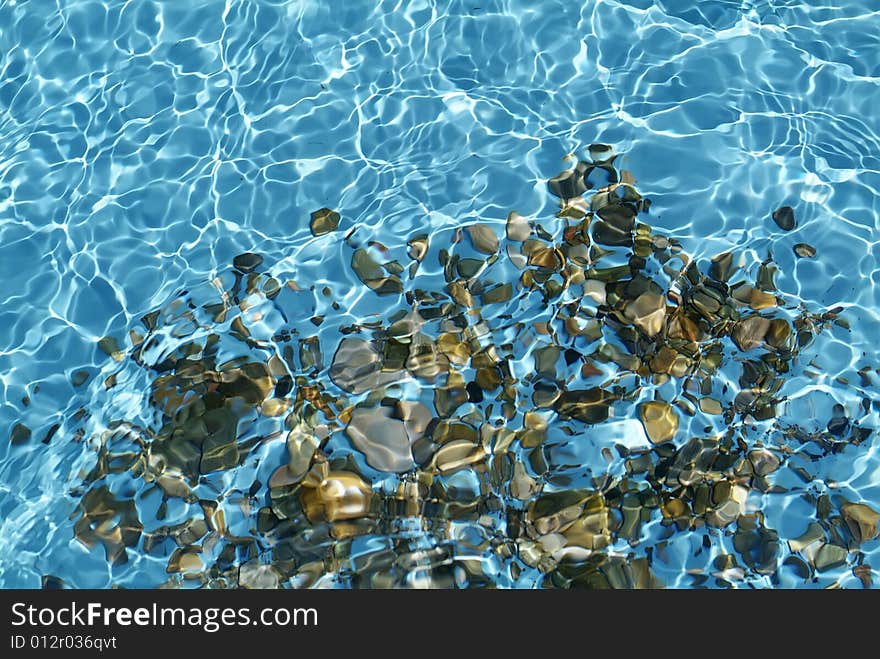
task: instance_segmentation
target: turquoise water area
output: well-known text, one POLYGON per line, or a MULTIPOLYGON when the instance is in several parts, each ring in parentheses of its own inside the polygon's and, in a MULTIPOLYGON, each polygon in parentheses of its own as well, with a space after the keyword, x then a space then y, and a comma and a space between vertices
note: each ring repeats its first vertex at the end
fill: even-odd
POLYGON ((878 407, 880 118, 880 13, 870 0, 685 0, 404 2, 252 0, 165 2, 0 0, 0 541, 0 587, 474 587, 862 588, 876 585, 880 565, 878 407))

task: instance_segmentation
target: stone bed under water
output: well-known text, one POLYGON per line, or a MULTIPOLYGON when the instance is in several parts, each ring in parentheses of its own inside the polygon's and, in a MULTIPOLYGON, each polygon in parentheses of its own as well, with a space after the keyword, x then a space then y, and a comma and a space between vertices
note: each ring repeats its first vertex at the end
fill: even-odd
MULTIPOLYGON (((727 252, 701 263, 649 225, 650 204, 609 146, 596 144, 585 159, 548 182, 561 207, 555 217, 527 218, 512 211, 505 226, 477 222, 389 245, 366 239, 345 221, 345 209, 312 212, 311 227, 315 240, 345 242, 350 255, 347 292, 322 282, 277 275, 285 269, 255 253, 242 253, 214 280, 177 294, 122 337, 106 337, 99 342, 111 365, 94 381, 85 370, 74 374, 74 386, 92 388, 98 406, 80 411, 75 439, 83 445, 75 486, 75 539, 89 548, 102 547, 114 571, 134 557, 164 566, 165 579, 151 585, 177 587, 658 587, 799 586, 848 569, 867 588, 872 574, 859 548, 879 535, 877 506, 810 488, 812 462, 847 449, 858 452, 874 430, 860 422, 872 413, 868 399, 856 416, 837 405, 818 431, 783 413, 786 382, 813 374, 804 355, 819 334, 848 326, 840 308, 806 308, 776 287, 773 255, 757 263, 752 252, 727 252), (768 523, 765 508, 783 505, 797 520, 790 535, 768 523)), ((783 233, 796 227, 796 209, 782 207, 759 219, 783 233)), ((815 258, 817 247, 802 242, 791 246, 798 258, 815 258)), ((20 423, 13 431, 13 442, 32 442, 30 429, 20 423)), ((869 385, 877 370, 867 366, 859 372, 869 385)))

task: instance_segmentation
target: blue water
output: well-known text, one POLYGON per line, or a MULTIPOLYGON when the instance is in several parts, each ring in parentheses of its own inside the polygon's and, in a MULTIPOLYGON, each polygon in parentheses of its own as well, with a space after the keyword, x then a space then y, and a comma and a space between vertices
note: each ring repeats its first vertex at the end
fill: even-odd
MULTIPOLYGON (((197 585, 543 587, 594 584, 595 564, 623 569, 623 582, 599 570, 610 585, 647 585, 633 576, 649 564, 654 585, 670 587, 860 587, 877 582, 880 544, 869 526, 880 505, 880 453, 876 348, 880 283, 880 13, 872 1, 602 1, 338 2, 249 0, 166 2, 0 0, 0 587, 38 587, 48 574, 70 587, 197 585), (679 528, 638 494, 659 486, 661 499, 682 494, 627 470, 624 445, 658 463, 639 421, 639 402, 712 396, 731 406, 745 357, 727 341, 719 373, 701 388, 697 378, 650 378, 604 362, 600 378, 628 390, 607 420, 591 425, 543 410, 550 431, 539 451, 516 440, 506 453, 493 438, 482 460, 433 473, 427 463, 404 474, 370 466, 339 420, 321 420, 332 434, 321 450, 335 472, 355 473, 385 508, 370 513, 377 525, 302 518, 303 489, 271 495, 268 480, 289 458, 284 439, 293 422, 262 407, 241 411, 237 441, 249 445, 237 464, 195 475, 185 496, 163 495, 150 447, 169 419, 149 394, 157 373, 131 359, 144 334, 155 339, 146 362, 155 365, 187 343, 220 334, 218 363, 242 355, 260 364, 285 355, 282 331, 292 332, 290 375, 302 377, 282 401, 317 383, 340 401, 334 412, 387 397, 422 403, 433 417, 436 381, 402 377, 354 394, 341 391, 328 372, 340 341, 396 322, 414 310, 406 294, 376 295, 352 270, 354 249, 368 249, 381 263, 398 261, 405 290, 444 291, 440 250, 486 260, 457 229, 479 223, 498 236, 500 261, 483 266, 493 283, 513 283, 514 299, 480 316, 491 328, 473 332, 505 354, 522 393, 512 419, 469 402, 453 414, 471 427, 520 429, 532 407, 537 349, 558 344, 586 353, 621 342, 608 335, 593 345, 540 330, 559 319, 560 307, 525 289, 506 255, 505 221, 514 210, 558 242, 568 224, 546 181, 585 158, 592 143, 609 144, 652 206, 638 218, 707 270, 710 257, 733 250, 737 275, 753 284, 764 262, 776 265, 775 286, 785 318, 840 308, 784 372, 773 419, 684 414, 668 447, 680 449, 692 438, 723 438, 780 456, 782 463, 759 488, 737 481, 749 493, 730 520, 714 524, 701 517, 679 528), (599 547, 583 547, 552 525, 517 523, 542 495, 585 489, 604 494, 613 527, 599 547), (247 251, 263 256, 257 289, 273 278, 284 288, 274 299, 258 291, 239 313, 253 341, 237 339, 232 321, 208 318, 198 305, 219 303, 234 284, 232 258, 247 251), (123 541, 118 510, 91 525, 115 541, 85 543, 76 537, 87 493, 102 487, 132 507, 139 529, 123 541), (205 516, 201 499, 224 511, 225 521, 181 541, 167 529, 205 516), (339 229, 314 237, 309 214, 325 207, 340 212, 339 229), (404 482, 424 485, 418 511, 388 503, 404 482), (407 241, 420 234, 431 236, 428 255, 411 278, 407 241), (141 456, 113 472, 89 477, 107 451, 141 456), (260 528, 260 510, 270 507, 291 517, 269 532, 260 528), (792 206, 798 226, 783 232, 770 217, 778 207, 792 206), (300 345, 315 336, 322 353, 317 365, 303 362, 300 345), (640 526, 626 535, 616 523, 639 504, 640 526), (509 488, 518 469, 535 487, 518 498, 509 488), (852 503, 868 518, 860 540, 852 535, 852 503), (199 556, 197 567, 169 568, 182 554, 199 556), (799 242, 815 247, 816 257, 799 258, 792 249, 799 242), (97 344, 108 335, 119 343, 112 357, 97 344), (828 434, 833 418, 845 418, 845 432, 828 434), (162 309, 157 329, 139 319, 162 309), (124 546, 125 560, 111 560, 113 542, 124 546), (814 540, 790 543, 818 527, 814 540)), ((472 310, 424 330, 434 338, 451 327, 480 326, 472 310)), ((583 374, 557 376, 575 389, 583 374)), ((626 264, 625 249, 607 263, 626 264)))

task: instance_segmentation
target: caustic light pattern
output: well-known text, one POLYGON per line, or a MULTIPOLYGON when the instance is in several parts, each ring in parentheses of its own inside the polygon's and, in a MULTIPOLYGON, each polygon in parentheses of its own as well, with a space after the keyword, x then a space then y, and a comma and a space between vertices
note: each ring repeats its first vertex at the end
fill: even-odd
POLYGON ((0 269, 4 278, 0 332, 4 444, 0 453, 0 585, 7 587, 415 588, 871 588, 877 577, 880 513, 876 338, 878 135, 873 103, 880 74, 879 18, 866 7, 747 2, 428 3, 210 2, 190 3, 9 2, 0 7, 0 269))

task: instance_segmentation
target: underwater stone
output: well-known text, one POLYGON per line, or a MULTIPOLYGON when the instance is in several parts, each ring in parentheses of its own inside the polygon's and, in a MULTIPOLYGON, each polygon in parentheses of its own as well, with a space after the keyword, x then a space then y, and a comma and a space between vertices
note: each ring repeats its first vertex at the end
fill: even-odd
POLYGON ((595 424, 607 420, 610 410, 610 398, 606 392, 598 387, 584 390, 571 390, 562 392, 555 402, 554 406, 557 413, 564 418, 573 418, 589 424, 595 424))
POLYGON ((782 229, 786 231, 790 231, 794 229, 796 225, 796 222, 793 208, 789 206, 783 206, 774 211, 772 215, 773 221, 782 229))
POLYGON ((106 558, 111 564, 122 564, 128 561, 126 547, 136 546, 141 537, 143 527, 139 520, 135 501, 131 499, 118 499, 112 494, 107 485, 95 486, 86 493, 79 502, 78 509, 81 516, 74 525, 74 532, 76 539, 89 549, 100 542, 104 546, 106 558))
POLYGON ((352 412, 350 421, 345 431, 355 447, 365 455, 368 464, 379 471, 403 473, 413 468, 412 443, 421 436, 409 436, 403 421, 391 417, 391 410, 385 406, 376 408, 358 408, 352 412))
POLYGON ((451 362, 458 365, 465 365, 469 361, 471 354, 470 350, 467 344, 463 342, 458 334, 444 333, 439 336, 436 343, 438 348, 447 358, 451 362))
POLYGON ((396 369, 387 371, 383 370, 383 359, 374 345, 369 341, 357 338, 345 338, 340 343, 329 370, 329 377, 337 386, 351 393, 360 394, 400 380, 406 372, 401 369, 396 369))
POLYGON ((21 444, 27 442, 31 436, 31 430, 24 423, 16 423, 11 432, 10 437, 10 443, 14 445, 17 444, 21 444))
POLYGON ((531 227, 528 221, 518 213, 514 211, 508 215, 506 226, 506 235, 509 240, 517 242, 522 242, 528 239, 531 234, 531 227))
POLYGON ((431 380, 449 371, 450 361, 433 340, 422 333, 414 336, 410 346, 409 355, 406 361, 406 367, 413 377, 431 380))
POLYGON ((640 404, 639 409, 639 417, 651 442, 655 444, 659 444, 671 440, 675 435, 679 426, 679 418, 673 407, 663 401, 651 401, 640 404))
POLYGON ((258 254, 247 252, 236 256, 233 260, 233 266, 242 273, 246 274, 252 272, 263 263, 263 257, 258 254))
POLYGON ((815 543, 818 543, 824 540, 825 535, 821 526, 815 522, 810 522, 805 532, 800 536, 793 538, 788 541, 791 552, 799 552, 809 547, 815 543))
POLYGON ((499 239, 491 227, 483 224, 470 225, 466 228, 474 248, 480 252, 491 255, 496 253, 499 248, 499 239))
POLYGON ((749 305, 752 309, 757 311, 769 308, 777 307, 778 301, 776 296, 771 293, 766 292, 755 289, 752 293, 749 301, 749 305))
POLYGON ((166 572, 171 573, 196 573, 200 572, 204 569, 204 565, 199 553, 201 550, 197 548, 178 548, 172 554, 166 568, 166 572))
POLYGON ((261 362, 249 362, 237 368, 219 371, 221 381, 216 390, 228 398, 239 397, 251 404, 255 405, 263 402, 274 387, 274 383, 265 364, 261 362))
POLYGON ((755 449, 749 453, 748 457, 752 465, 755 474, 759 476, 765 476, 775 471, 780 465, 780 459, 773 453, 766 449, 755 449))
POLYGON ((520 461, 514 464, 513 474, 509 487, 511 496, 522 501, 527 501, 533 496, 537 489, 537 483, 532 477, 528 475, 524 466, 520 461))
MULTIPOLYGON (((278 486, 299 482, 306 474, 316 451, 320 443, 320 439, 312 429, 303 423, 298 423, 290 431, 287 436, 287 447, 289 458, 289 462, 284 471, 278 470, 272 477, 278 486)), ((277 486, 270 482, 270 487, 277 486)))
POLYGON ((41 590, 63 590, 69 588, 61 578, 51 575, 43 575, 41 578, 41 590))
POLYGON ((280 416, 286 412, 290 405, 290 401, 286 399, 272 398, 268 398, 261 403, 261 412, 264 416, 271 417, 275 417, 280 416))
POLYGON ((872 540, 878 536, 878 523, 880 523, 880 514, 865 504, 847 502, 840 507, 841 513, 849 528, 855 541, 860 544, 860 543, 872 540))
POLYGON ((484 261, 478 259, 464 258, 457 261, 457 269, 460 276, 465 278, 470 279, 476 276, 484 265, 484 261))
POLYGON ((359 476, 351 472, 330 472, 315 486, 309 487, 304 483, 300 495, 306 515, 312 522, 325 521, 332 522, 355 519, 368 514, 373 495, 372 487, 359 476))
POLYGON ((528 254, 528 264, 542 268, 552 270, 556 270, 560 268, 564 261, 563 256, 559 250, 553 247, 545 246, 538 244, 536 240, 534 244, 528 254))
POLYGON ((241 565, 239 572, 238 585, 248 589, 277 589, 280 584, 280 576, 272 565, 262 564, 254 560, 241 565))
POLYGON ((634 229, 636 211, 629 205, 622 203, 609 204, 597 211, 600 218, 619 231, 629 233, 634 229))
POLYGON ((389 295, 398 294, 403 291, 403 286, 398 274, 387 274, 380 264, 375 261, 366 249, 358 248, 353 252, 351 263, 353 269, 361 281, 379 295, 389 295))
POLYGON ((725 252, 712 257, 709 272, 709 276, 718 281, 726 282, 735 271, 736 269, 733 252, 725 252))
POLYGON ((472 381, 467 383, 466 390, 469 402, 478 403, 483 402, 484 396, 482 390, 477 383, 472 381))
POLYGON ((429 238, 428 234, 420 234, 410 239, 407 243, 408 249, 408 255, 414 260, 418 262, 422 261, 427 253, 429 246, 429 238))
POLYGON ((850 420, 846 415, 846 410, 843 405, 838 403, 833 406, 832 411, 832 417, 827 426, 829 432, 833 435, 840 437, 850 428, 850 420))
POLYGON ((282 398, 288 395, 293 388, 293 381, 290 375, 283 375, 276 384, 274 392, 274 396, 277 398, 282 398))
POLYGON ((172 536, 177 544, 182 547, 192 545, 208 533, 208 526, 204 518, 195 518, 177 526, 173 531, 172 536))
POLYGON ((872 570, 871 566, 867 564, 855 566, 852 571, 854 576, 860 580, 864 589, 868 589, 872 588, 872 570))
POLYGON ((733 546, 748 566, 760 574, 773 574, 776 570, 779 551, 778 533, 761 525, 757 515, 742 515, 737 522, 737 528, 733 538, 733 546))
POLYGON ((794 253, 800 258, 812 258, 816 256, 816 249, 812 246, 808 244, 804 243, 799 243, 793 246, 794 253))
POLYGON ((575 170, 570 170, 562 172, 548 181, 548 187, 552 194, 563 199, 571 199, 579 196, 588 189, 584 181, 583 174, 575 170))
POLYGON ((631 246, 633 241, 631 232, 623 230, 607 222, 599 220, 593 223, 592 226, 593 238, 596 243, 607 246, 631 246))
POLYGON ((831 543, 826 543, 820 547, 813 560, 815 566, 817 571, 822 572, 845 565, 848 553, 845 548, 831 543))
POLYGON ((702 412, 711 415, 719 415, 723 413, 723 408, 721 404, 718 400, 708 397, 700 398, 699 405, 702 412))
POLYGON ((785 346, 791 335, 791 327, 787 321, 781 318, 776 318, 770 321, 770 327, 765 337, 768 344, 776 348, 781 348, 785 346))
POLYGON ((607 162, 613 155, 613 149, 611 145, 599 143, 594 143, 589 146, 588 149, 591 159, 595 162, 607 162))
POLYGON ((105 336, 98 341, 98 346, 103 352, 119 363, 124 357, 124 353, 117 340, 113 337, 109 336, 105 336))
POLYGON ((487 305, 490 304, 500 303, 508 301, 512 298, 513 292, 512 284, 508 283, 500 284, 484 292, 482 296, 482 302, 487 305))
POLYGON ((582 285, 583 291, 585 296, 590 298, 597 304, 602 305, 606 303, 607 296, 606 283, 595 279, 586 279, 582 285))
POLYGON ((433 460, 434 469, 442 473, 450 473, 475 463, 480 462, 485 459, 485 450, 479 445, 467 440, 455 440, 446 443, 437 450, 433 460))
POLYGON ((761 316, 752 316, 735 323, 731 336, 735 344, 743 351, 747 351, 759 346, 763 343, 765 337, 770 328, 771 324, 770 320, 761 316))
POLYGON ((510 262, 516 269, 522 270, 527 264, 527 258, 521 252, 519 246, 509 243, 506 250, 510 262))
POLYGON ((635 325, 644 331, 647 336, 652 337, 662 331, 666 308, 664 298, 660 295, 650 292, 644 292, 626 306, 624 310, 625 316, 635 325))
POLYGON ((433 437, 434 441, 440 444, 444 444, 455 441, 462 440, 474 445, 478 440, 478 436, 476 430, 471 426, 465 423, 442 421, 435 426, 433 433, 433 437))
POLYGON ((341 217, 339 213, 328 208, 323 208, 312 213, 310 219, 310 229, 312 234, 317 237, 335 231, 338 227, 341 217))

